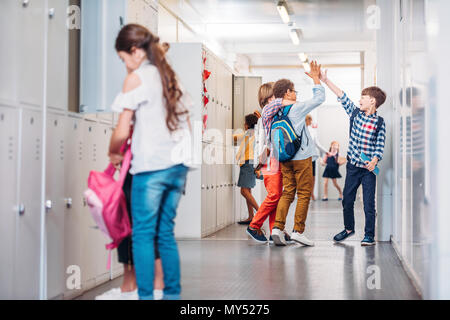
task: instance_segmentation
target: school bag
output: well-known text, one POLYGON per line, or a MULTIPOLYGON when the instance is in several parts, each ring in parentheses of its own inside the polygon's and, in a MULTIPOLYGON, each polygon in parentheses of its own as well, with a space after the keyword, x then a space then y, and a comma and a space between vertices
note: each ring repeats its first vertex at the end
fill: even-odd
POLYGON ((111 259, 111 251, 119 246, 122 240, 129 236, 132 231, 126 203, 126 199, 122 189, 126 177, 129 170, 132 156, 130 146, 126 141, 120 151, 125 153, 118 180, 114 178, 116 169, 111 162, 104 172, 91 171, 88 180, 88 189, 84 192, 84 196, 88 205, 91 214, 98 227, 111 241, 106 247, 109 252, 107 269, 110 269, 111 259))
MULTIPOLYGON (((379 120, 377 124, 377 125, 374 137, 374 138, 376 142, 379 133, 384 123, 384 118, 380 116, 378 116, 379 120)), ((360 109, 359 108, 355 108, 350 118, 350 131, 349 129, 350 136, 351 138, 351 133, 354 121, 354 120, 360 111, 360 109)))
POLYGON ((289 113, 293 105, 283 107, 276 115, 273 120, 271 128, 271 141, 275 157, 281 162, 285 162, 291 160, 302 147, 303 134, 305 130, 305 125, 301 132, 300 136, 298 136, 288 116, 289 113))

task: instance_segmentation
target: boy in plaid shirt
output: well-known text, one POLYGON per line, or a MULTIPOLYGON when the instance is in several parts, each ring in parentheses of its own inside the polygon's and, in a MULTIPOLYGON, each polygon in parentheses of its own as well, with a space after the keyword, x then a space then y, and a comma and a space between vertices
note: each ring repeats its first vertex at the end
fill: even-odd
POLYGON ((350 139, 347 157, 348 162, 343 201, 343 212, 345 229, 334 237, 334 241, 339 242, 344 240, 354 235, 354 204, 358 188, 362 184, 365 218, 365 236, 361 243, 362 246, 368 246, 375 245, 375 218, 376 216, 375 207, 376 176, 373 172, 379 161, 382 160, 385 143, 386 128, 383 118, 377 114, 377 109, 386 101, 386 95, 379 87, 371 87, 363 89, 359 108, 350 100, 344 92, 328 79, 327 72, 322 72, 321 79, 337 96, 351 120, 350 139), (371 161, 363 161, 360 154, 364 152, 371 161))

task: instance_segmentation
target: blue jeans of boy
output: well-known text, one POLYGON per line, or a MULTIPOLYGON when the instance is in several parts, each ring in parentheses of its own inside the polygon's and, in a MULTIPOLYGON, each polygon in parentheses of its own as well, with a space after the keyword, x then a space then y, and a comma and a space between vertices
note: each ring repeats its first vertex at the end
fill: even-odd
POLYGON ((171 300, 176 300, 180 299, 181 288, 180 283, 180 266, 179 255, 174 233, 174 221, 178 205, 185 186, 188 168, 182 165, 178 165, 165 170, 149 172, 138 174, 133 177, 131 198, 133 225, 132 238, 136 277, 140 300, 153 300, 155 253, 154 246, 156 241, 161 258, 164 276, 164 299, 171 300))
POLYGON ((375 205, 376 175, 365 168, 360 168, 355 166, 348 162, 347 165, 347 170, 344 190, 343 193, 343 211, 345 228, 352 231, 355 229, 354 210, 354 204, 359 186, 362 185, 363 191, 363 197, 365 217, 365 236, 375 237, 375 220, 376 216, 375 205))

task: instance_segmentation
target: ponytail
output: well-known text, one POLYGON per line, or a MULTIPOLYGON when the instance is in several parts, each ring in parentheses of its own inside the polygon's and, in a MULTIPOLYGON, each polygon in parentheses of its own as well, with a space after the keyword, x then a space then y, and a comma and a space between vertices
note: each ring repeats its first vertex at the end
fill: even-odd
POLYGON ((160 39, 144 27, 136 24, 129 24, 122 28, 116 40, 116 50, 132 53, 133 48, 139 48, 145 51, 148 59, 158 70, 161 78, 166 110, 167 111, 166 120, 166 125, 170 132, 176 131, 179 126, 181 116, 189 112, 184 108, 180 108, 180 100, 183 94, 180 88, 174 71, 167 61, 165 55, 166 52, 160 43, 160 39))

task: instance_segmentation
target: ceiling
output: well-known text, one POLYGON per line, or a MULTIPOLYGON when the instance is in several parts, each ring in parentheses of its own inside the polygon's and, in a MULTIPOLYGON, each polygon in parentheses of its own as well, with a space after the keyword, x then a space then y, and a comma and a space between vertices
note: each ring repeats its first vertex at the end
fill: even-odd
POLYGON ((359 63, 359 53, 361 45, 375 40, 375 31, 367 29, 366 22, 368 17, 367 8, 376 2, 373 0, 286 0, 291 21, 295 22, 296 27, 301 29, 303 35, 298 46, 293 45, 289 36, 289 26, 283 23, 276 7, 277 0, 172 0, 184 3, 183 14, 183 19, 191 25, 201 25, 206 34, 221 44, 228 52, 243 54, 249 57, 252 65, 299 64, 298 52, 305 52, 312 58, 322 58, 331 64, 342 63, 359 63))

